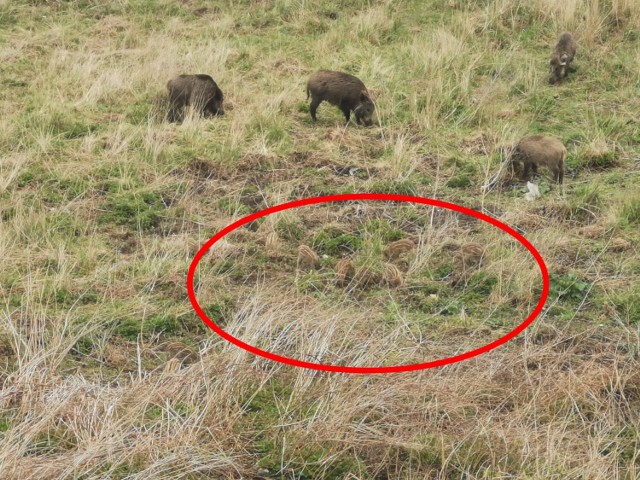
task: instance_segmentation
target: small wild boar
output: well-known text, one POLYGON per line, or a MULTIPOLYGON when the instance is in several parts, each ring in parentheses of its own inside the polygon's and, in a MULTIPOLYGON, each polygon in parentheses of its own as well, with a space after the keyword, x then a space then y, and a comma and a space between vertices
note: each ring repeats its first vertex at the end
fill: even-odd
POLYGON ((383 254, 384 258, 388 260, 394 260, 401 256, 404 253, 413 250, 415 247, 415 243, 410 239, 406 238, 404 239, 398 240, 391 243, 384 249, 383 254))
POLYGON ((224 115, 223 102, 223 93, 211 76, 203 74, 197 74, 195 75, 180 75, 168 81, 167 86, 169 93, 169 113, 168 118, 170 122, 176 122, 182 115, 182 111, 185 106, 194 106, 199 113, 206 117, 214 115, 224 115))
POLYGON ((462 245, 454 257, 456 262, 461 266, 463 270, 480 266, 485 255, 485 248, 480 244, 472 242, 462 245))
POLYGON ((321 102, 326 101, 340 108, 348 124, 352 110, 355 115, 358 124, 369 126, 373 123, 372 117, 375 107, 363 82, 355 76, 345 73, 336 71, 320 70, 311 76, 307 83, 307 98, 311 97, 310 109, 311 117, 315 122, 317 109, 321 102))
POLYGON ((381 278, 380 273, 375 271, 374 269, 366 265, 364 265, 357 269, 353 278, 354 285, 358 287, 363 287, 375 284, 379 282, 381 278))
POLYGON ((392 287, 397 287, 403 285, 403 279, 402 272, 394 264, 387 263, 384 267, 382 275, 382 282, 392 287))
POLYGON ((305 270, 316 269, 320 267, 320 258, 312 248, 306 245, 300 245, 298 249, 297 266, 298 269, 305 270))
POLYGON ((563 184, 564 166, 567 154, 567 150, 560 140, 554 137, 536 135, 523 137, 517 144, 512 152, 511 159, 512 165, 522 162, 523 168, 522 178, 528 180, 532 169, 536 174, 539 165, 545 165, 550 169, 554 176, 554 178, 559 184, 563 184))
POLYGON ((549 83, 554 84, 562 80, 567 76, 571 63, 573 60, 576 52, 577 46, 571 34, 566 32, 560 36, 551 56, 550 63, 551 74, 549 78, 549 83))
POLYGON ((336 281, 339 286, 346 286, 353 277, 355 273, 355 267, 352 261, 348 258, 343 258, 338 261, 335 267, 336 281))

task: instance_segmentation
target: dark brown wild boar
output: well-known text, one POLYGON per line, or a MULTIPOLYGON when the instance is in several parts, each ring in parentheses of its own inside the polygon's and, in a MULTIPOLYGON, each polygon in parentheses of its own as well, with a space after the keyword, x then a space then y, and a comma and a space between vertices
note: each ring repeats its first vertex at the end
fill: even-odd
POLYGON ((224 115, 223 102, 223 93, 211 76, 203 74, 198 74, 194 75, 180 75, 170 80, 167 84, 167 88, 169 92, 169 113, 168 118, 170 122, 174 122, 182 117, 182 111, 185 106, 192 106, 202 115, 206 117, 214 115, 224 115))
POLYGON ((560 184, 563 184, 564 166, 567 154, 567 150, 560 140, 554 137, 536 135, 523 137, 516 145, 511 156, 511 164, 522 163, 523 167, 522 179, 528 180, 531 171, 537 173, 538 166, 543 165, 548 167, 554 175, 554 179, 560 184))
POLYGON ((551 56, 550 63, 551 74, 549 80, 549 84, 554 84, 566 78, 569 71, 570 65, 574 58, 576 52, 577 46, 571 34, 566 32, 560 36, 551 56))
POLYGON ((340 108, 348 124, 351 112, 355 114, 357 123, 369 126, 373 123, 372 117, 375 107, 363 82, 353 75, 336 71, 320 70, 311 76, 307 83, 307 98, 311 97, 310 109, 311 117, 315 122, 317 109, 322 101, 326 101, 340 108))

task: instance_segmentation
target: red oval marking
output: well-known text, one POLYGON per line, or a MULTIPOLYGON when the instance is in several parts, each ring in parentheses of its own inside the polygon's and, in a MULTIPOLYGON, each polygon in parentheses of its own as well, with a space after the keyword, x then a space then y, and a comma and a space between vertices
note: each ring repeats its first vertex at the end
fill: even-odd
POLYGON ((371 374, 412 371, 438 367, 468 359, 482 354, 494 349, 512 339, 526 329, 541 312, 548 297, 549 285, 549 275, 545 262, 540 254, 530 242, 515 230, 501 222, 484 214, 459 205, 434 199, 394 194, 360 193, 325 196, 302 199, 267 208, 249 215, 227 226, 207 241, 195 256, 189 268, 187 279, 187 287, 191 303, 196 312, 206 325, 226 340, 247 351, 271 360, 299 367, 324 371, 348 373, 371 374), (513 237, 526 247, 537 262, 542 275, 543 287, 539 301, 529 316, 519 325, 507 334, 488 344, 473 350, 457 355, 423 363, 378 367, 357 367, 307 362, 275 354, 252 346, 227 333, 208 318, 196 300, 193 283, 197 265, 204 255, 215 243, 234 230, 252 221, 277 212, 304 206, 322 203, 349 201, 354 200, 393 201, 399 202, 416 203, 444 208, 475 217, 499 228, 513 237))

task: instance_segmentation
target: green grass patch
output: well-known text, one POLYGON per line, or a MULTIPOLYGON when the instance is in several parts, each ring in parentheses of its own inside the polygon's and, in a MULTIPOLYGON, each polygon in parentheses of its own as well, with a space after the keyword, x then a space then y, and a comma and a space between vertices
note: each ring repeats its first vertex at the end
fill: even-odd
POLYGON ((549 297, 552 299, 576 301, 582 301, 584 298, 589 288, 590 284, 573 273, 569 273, 562 275, 550 275, 549 297))
POLYGON ((124 225, 136 230, 140 230, 144 232, 152 231, 157 228, 160 224, 162 217, 166 210, 166 206, 163 200, 161 193, 156 191, 142 191, 138 192, 126 192, 119 194, 110 195, 105 203, 104 212, 99 217, 100 223, 104 225, 112 224, 119 225, 124 225))
POLYGON ((628 288, 620 290, 612 294, 612 300, 615 308, 622 317, 625 322, 630 325, 637 325, 640 321, 640 288, 638 285, 634 285, 628 288))
POLYGON ((341 228, 333 226, 328 226, 323 228, 313 236, 311 243, 313 248, 323 254, 334 256, 344 253, 350 253, 358 251, 362 247, 363 241, 361 236, 357 233, 351 233, 346 231, 341 228))
POLYGON ((622 211, 620 215, 620 222, 623 226, 627 226, 636 225, 640 222, 640 199, 631 198, 625 202, 622 211))

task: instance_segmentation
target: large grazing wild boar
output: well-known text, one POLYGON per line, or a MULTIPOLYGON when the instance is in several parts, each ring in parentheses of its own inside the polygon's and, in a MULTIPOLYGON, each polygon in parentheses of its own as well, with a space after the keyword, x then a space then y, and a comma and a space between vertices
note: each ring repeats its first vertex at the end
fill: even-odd
POLYGON ((528 180, 532 169, 536 174, 539 165, 546 165, 552 172, 556 181, 561 184, 563 183, 564 169, 564 165, 567 154, 567 150, 560 140, 554 137, 536 135, 523 137, 517 144, 512 152, 511 159, 512 164, 522 163, 523 167, 522 178, 528 180))
POLYGON ((569 71, 570 65, 574 58, 576 52, 577 46, 571 34, 566 32, 560 36, 551 56, 550 63, 551 74, 549 80, 549 84, 554 84, 560 81, 566 77, 569 71))
POLYGON ((355 115, 358 124, 369 126, 373 123, 372 117, 375 107, 363 82, 355 76, 346 73, 335 71, 320 70, 311 76, 307 83, 307 98, 311 97, 310 109, 311 117, 315 122, 317 109, 322 101, 326 101, 340 108, 348 124, 352 110, 355 115))
POLYGON ((224 115, 223 102, 223 93, 211 76, 203 74, 197 74, 195 75, 180 75, 170 80, 167 84, 167 88, 169 92, 169 113, 168 118, 170 122, 177 121, 182 115, 182 111, 185 106, 194 106, 197 111, 202 115, 206 117, 214 115, 224 115))

